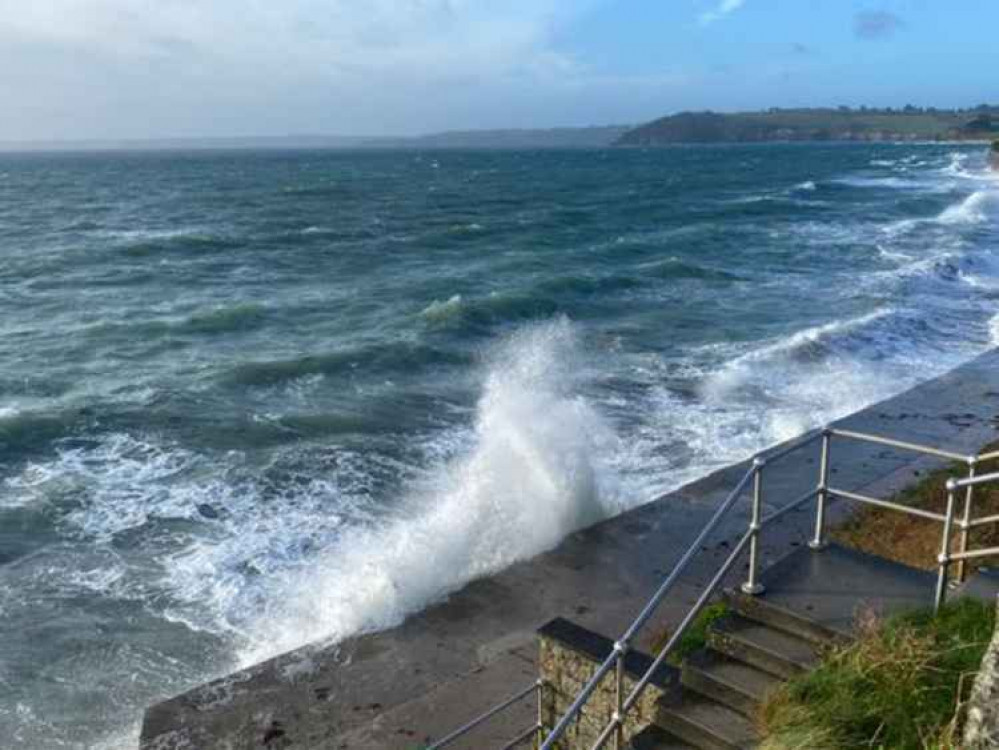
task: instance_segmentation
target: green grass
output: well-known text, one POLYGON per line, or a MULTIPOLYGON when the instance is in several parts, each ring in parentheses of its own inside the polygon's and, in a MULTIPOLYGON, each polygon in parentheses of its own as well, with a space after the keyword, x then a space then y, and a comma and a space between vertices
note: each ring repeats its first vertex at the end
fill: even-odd
MULTIPOLYGON (((707 635, 710 627, 713 623, 729 614, 731 610, 725 602, 718 602, 707 606, 698 614, 666 659, 667 662, 675 666, 679 666, 685 657, 705 647, 707 643, 707 635)), ((667 628, 658 634, 653 644, 653 653, 657 655, 662 651, 672 634, 667 628)))
POLYGON ((922 611, 878 622, 870 618, 860 624, 860 636, 853 644, 831 651, 815 670, 786 684, 766 702, 761 718, 766 737, 763 750, 854 750, 943 750, 956 747, 956 717, 994 631, 994 607, 974 599, 963 599, 946 605, 938 616, 922 611))
MULTIPOLYGON (((936 522, 904 514, 894 510, 863 506, 856 507, 844 522, 830 531, 831 538, 844 545, 914 567, 926 569, 935 568, 941 545, 941 525, 936 522)), ((953 463, 943 468, 923 475, 918 482, 902 490, 890 499, 900 504, 941 513, 945 512, 947 495, 945 485, 947 478, 967 476, 967 464, 953 463)), ((977 518, 999 514, 999 484, 977 486, 974 492, 973 517, 977 518)), ((975 528, 970 534, 969 549, 999 546, 999 528, 994 523, 975 528)), ((980 463, 976 468, 978 475, 999 471, 999 459, 980 463)), ((988 453, 999 449, 999 443, 992 443, 983 447, 978 453, 988 453)), ((958 495, 958 514, 963 510, 964 493, 958 495)), ((968 568, 974 572, 980 561, 971 561, 968 568)), ((955 529, 953 540, 955 550, 959 532, 955 529)), ((991 564, 985 559, 982 564, 991 564)))

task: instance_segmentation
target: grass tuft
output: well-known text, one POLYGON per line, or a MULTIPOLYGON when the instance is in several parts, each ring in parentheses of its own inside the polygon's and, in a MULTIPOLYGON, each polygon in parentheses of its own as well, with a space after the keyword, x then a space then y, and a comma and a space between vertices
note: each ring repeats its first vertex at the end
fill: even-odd
POLYGON ((993 606, 968 597, 946 605, 937 616, 926 610, 879 621, 869 615, 858 622, 858 638, 852 644, 832 650, 815 670, 787 683, 769 698, 762 711, 761 721, 766 738, 763 750, 790 750, 807 747, 816 750, 871 750, 943 750, 956 747, 957 717, 993 633, 995 618, 993 606))
MULTIPOLYGON (((713 623, 729 614, 731 610, 725 602, 717 602, 703 608, 693 621, 672 651, 666 658, 667 662, 675 666, 679 666, 685 657, 707 646, 707 636, 710 628, 713 623)), ((672 634, 668 629, 663 629, 656 638, 652 646, 653 654, 658 655, 667 644, 672 634)))

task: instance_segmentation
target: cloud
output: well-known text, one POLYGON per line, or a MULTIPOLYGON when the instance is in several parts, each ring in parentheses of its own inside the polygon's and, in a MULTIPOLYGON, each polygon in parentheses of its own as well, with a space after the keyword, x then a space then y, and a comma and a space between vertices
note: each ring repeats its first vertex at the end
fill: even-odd
POLYGON ((709 25, 722 19, 741 8, 744 4, 746 0, 721 0, 714 9, 702 13, 699 17, 699 23, 704 26, 709 25))
POLYGON ((528 124, 527 113, 535 111, 539 121, 570 122, 582 116, 600 120, 596 100, 577 93, 581 88, 604 86, 598 73, 558 47, 556 35, 601 0, 326 0, 165 0, 138 4, 132 0, 0 0, 0 96, 8 105, 0 129, 0 140, 30 137, 139 137, 147 135, 312 132, 377 134, 421 131, 446 127, 528 124))
POLYGON ((853 21, 854 33, 858 38, 866 40, 875 40, 889 37, 905 26, 903 20, 895 14, 887 11, 862 11, 855 14, 853 21))

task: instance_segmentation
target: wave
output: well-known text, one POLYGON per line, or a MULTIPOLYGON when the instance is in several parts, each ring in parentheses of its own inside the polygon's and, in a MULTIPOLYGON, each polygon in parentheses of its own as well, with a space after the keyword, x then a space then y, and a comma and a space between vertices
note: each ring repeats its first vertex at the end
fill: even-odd
POLYGON ((923 348, 930 332, 919 318, 888 307, 858 316, 800 330, 728 359, 698 383, 692 405, 684 406, 685 422, 695 425, 685 430, 683 441, 710 457, 720 455, 729 462, 884 399, 961 360, 958 352, 928 358, 923 348))
POLYGON ((193 228, 170 230, 134 230, 110 232, 104 233, 110 238, 117 240, 115 247, 117 252, 124 256, 139 258, 166 253, 203 253, 211 251, 231 249, 240 245, 239 240, 232 236, 213 231, 193 228))
POLYGON ((258 327, 264 322, 268 309, 262 305, 254 303, 238 303, 227 306, 217 306, 208 311, 197 313, 191 316, 178 327, 182 331, 198 333, 224 333, 250 329, 258 327))
POLYGON ((893 176, 889 177, 874 177, 853 176, 835 179, 836 183, 852 187, 867 188, 907 189, 911 190, 923 187, 922 183, 912 180, 893 176))
POLYGON ((944 224, 975 224, 984 222, 993 217, 995 210, 999 205, 999 194, 993 191, 980 190, 971 194, 961 202, 944 210, 937 218, 938 222, 944 224))
POLYGON ((649 275, 662 279, 698 279, 718 281, 737 281, 743 278, 737 274, 724 270, 685 261, 678 257, 674 256, 642 265, 640 269, 643 275, 649 275))
POLYGON ((440 366, 468 364, 468 357, 451 351, 423 344, 405 341, 372 344, 330 352, 287 359, 248 362, 235 366, 223 375, 223 380, 232 384, 246 386, 267 386, 312 375, 341 375, 356 371, 362 372, 366 376, 380 372, 412 371, 431 366, 440 366))
POLYGON ((36 409, 16 407, 7 407, 0 416, 0 459, 8 460, 29 455, 72 433, 75 427, 87 424, 92 418, 92 411, 64 407, 45 409, 36 409))
POLYGON ((832 322, 804 329, 757 348, 732 360, 728 365, 729 370, 737 370, 755 362, 777 359, 789 359, 799 361, 813 361, 821 358, 837 341, 895 313, 894 308, 885 307, 857 317, 832 322))
POLYGON ((578 392, 582 353, 577 333, 566 319, 525 328, 501 343, 489 358, 468 448, 415 486, 392 521, 349 533, 309 567, 272 576, 267 585, 282 593, 265 597, 266 609, 248 630, 252 643, 241 653, 244 664, 320 639, 332 641, 360 631, 388 627, 470 581, 555 546, 567 533, 619 509, 614 480, 606 458, 614 453, 616 438, 606 423, 578 392))
POLYGON ((427 320, 434 322, 446 322, 455 318, 461 314, 463 300, 462 295, 457 294, 444 301, 435 300, 420 312, 420 316, 427 320))

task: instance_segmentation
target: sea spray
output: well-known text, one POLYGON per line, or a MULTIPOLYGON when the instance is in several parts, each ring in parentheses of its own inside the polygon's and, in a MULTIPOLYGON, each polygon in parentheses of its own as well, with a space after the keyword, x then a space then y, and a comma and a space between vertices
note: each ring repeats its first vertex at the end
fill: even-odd
POLYGON ((602 418, 580 394, 580 374, 584 369, 581 342, 573 325, 565 318, 527 327, 504 340, 486 357, 484 382, 469 448, 414 487, 393 518, 375 527, 359 529, 317 558, 309 569, 277 577, 270 584, 283 595, 267 597, 267 609, 251 629, 251 644, 242 655, 245 664, 320 639, 331 641, 359 632, 387 627, 472 580, 553 547, 564 535, 618 509, 615 487, 608 460, 617 448, 617 439, 602 418))

